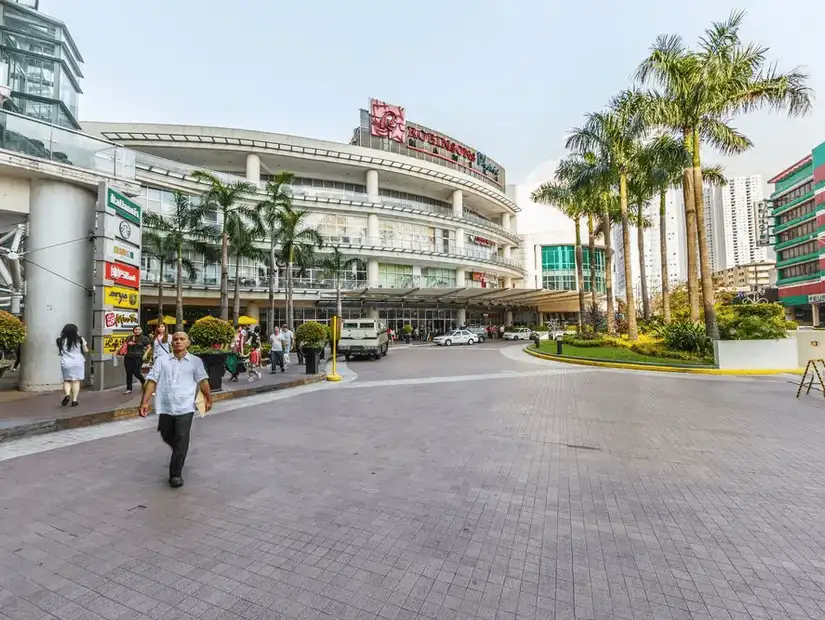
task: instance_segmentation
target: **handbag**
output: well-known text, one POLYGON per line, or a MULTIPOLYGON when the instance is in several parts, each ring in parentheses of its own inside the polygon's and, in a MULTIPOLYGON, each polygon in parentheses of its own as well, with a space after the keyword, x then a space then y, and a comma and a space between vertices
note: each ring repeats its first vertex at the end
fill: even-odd
POLYGON ((127 354, 128 350, 128 338, 121 346, 117 351, 117 355, 121 356, 125 356, 127 354))

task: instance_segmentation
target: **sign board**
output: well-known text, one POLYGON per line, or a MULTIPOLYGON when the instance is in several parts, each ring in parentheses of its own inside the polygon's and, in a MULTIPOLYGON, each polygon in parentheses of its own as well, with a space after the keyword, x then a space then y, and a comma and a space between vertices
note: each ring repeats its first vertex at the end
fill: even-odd
POLYGON ((132 335, 132 331, 116 332, 103 336, 103 352, 109 355, 115 355, 127 339, 132 335))
POLYGON ((139 325, 139 315, 137 311, 129 311, 113 310, 104 312, 104 329, 108 330, 131 329, 139 325))
POLYGON ((134 246, 115 239, 106 238, 104 244, 104 260, 109 261, 118 261, 136 267, 140 267, 141 256, 141 252, 140 248, 134 246))
POLYGON ((141 241, 140 236, 140 226, 118 216, 107 214, 103 217, 103 222, 104 234, 106 238, 113 238, 125 242, 130 245, 139 246, 141 241))
POLYGON ((808 303, 812 304, 817 303, 825 303, 825 294, 812 294, 808 296, 808 303))
POLYGON ((138 290, 115 286, 108 287, 103 287, 103 305, 135 310, 139 309, 139 294, 138 290))
POLYGON ((139 227, 141 224, 141 207, 122 194, 107 186, 106 201, 106 207, 108 211, 110 209, 122 218, 135 224, 139 227))
POLYGON ((115 283, 115 284, 137 289, 140 284, 140 273, 139 268, 124 264, 105 262, 104 278, 115 283))

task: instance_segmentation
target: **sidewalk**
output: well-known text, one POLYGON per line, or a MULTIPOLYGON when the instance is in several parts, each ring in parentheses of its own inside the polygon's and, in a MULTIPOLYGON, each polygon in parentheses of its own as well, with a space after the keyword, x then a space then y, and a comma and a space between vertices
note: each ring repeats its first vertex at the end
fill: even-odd
MULTIPOLYGON (((141 398, 139 390, 130 395, 123 395, 123 387, 100 392, 96 392, 85 389, 80 392, 78 407, 62 407, 60 403, 63 396, 62 391, 39 393, 12 391, 0 391, 0 442, 25 436, 103 423, 136 415, 141 398)), ((224 375, 223 390, 212 395, 215 402, 284 389, 321 381, 325 376, 324 372, 314 375, 306 375, 304 366, 293 362, 285 373, 269 374, 268 369, 262 369, 262 379, 248 382, 246 374, 242 374, 237 383, 229 382, 229 374, 224 375)))

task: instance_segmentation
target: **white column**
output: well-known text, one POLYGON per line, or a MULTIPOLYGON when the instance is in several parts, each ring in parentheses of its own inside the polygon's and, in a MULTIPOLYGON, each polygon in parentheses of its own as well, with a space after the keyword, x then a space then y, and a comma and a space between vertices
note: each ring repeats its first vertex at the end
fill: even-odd
POLYGON ((369 259, 367 262, 367 279, 368 287, 379 287, 379 276, 378 259, 369 259))
POLYGON ((813 303, 815 304, 811 304, 812 312, 812 325, 817 328, 820 324, 820 308, 818 303, 813 303))
POLYGON ((379 197, 378 176, 378 172, 375 170, 368 170, 366 173, 366 189, 367 195, 371 198, 377 199, 379 197))
POLYGON ((536 288, 543 288, 542 265, 542 246, 536 244, 534 247, 534 260, 535 262, 534 267, 536 280, 535 285, 536 288))
POLYGON ((60 366, 56 353, 55 342, 64 326, 69 323, 77 325, 80 334, 92 346, 92 298, 90 293, 92 289, 94 262, 93 245, 87 240, 94 226, 96 196, 89 191, 60 181, 44 181, 32 182, 25 268, 26 279, 25 320, 27 327, 27 337, 22 348, 22 361, 19 389, 26 391, 52 390, 63 384, 60 366))
POLYGON ((260 321, 260 309, 257 303, 253 302, 249 302, 246 307, 245 311, 245 315, 260 321))
POLYGON ((367 311, 367 318, 374 319, 379 319, 379 312, 378 308, 374 307, 369 307, 367 311))
POLYGON ((460 190, 454 190, 452 194, 452 201, 453 215, 459 218, 463 217, 463 192, 460 190))
POLYGON ((513 315, 512 311, 506 311, 505 314, 505 325, 509 326, 513 324, 513 315))
POLYGON ((465 240, 466 236, 463 228, 458 228, 455 232, 455 247, 459 255, 465 246, 465 240))
POLYGON ((510 224, 511 226, 510 218, 510 214, 504 212, 501 216, 501 225, 505 230, 510 231, 510 224))
POLYGON ((509 259, 511 259, 512 251, 512 246, 508 245, 504 245, 503 248, 503 252, 504 258, 509 259))
POLYGON ((502 288, 507 289, 512 288, 512 278, 509 276, 504 276, 503 279, 503 283, 502 288))
POLYGON ((254 184, 259 185, 260 183, 260 156, 254 153, 249 153, 246 157, 246 179, 254 184))
POLYGON ((456 311, 456 327, 460 327, 466 325, 466 308, 461 308, 456 311))
POLYGON ((456 269, 456 287, 464 287, 466 284, 466 272, 464 267, 460 267, 456 269))
POLYGON ((377 214, 368 214, 367 231, 367 235, 370 243, 376 243, 380 237, 379 220, 377 214))

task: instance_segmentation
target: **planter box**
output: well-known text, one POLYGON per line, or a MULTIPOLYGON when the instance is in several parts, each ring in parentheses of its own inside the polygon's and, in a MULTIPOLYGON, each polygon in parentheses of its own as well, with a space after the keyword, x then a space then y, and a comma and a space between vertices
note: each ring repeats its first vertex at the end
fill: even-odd
POLYGON ((799 368, 798 360, 797 341, 792 338, 777 340, 734 340, 714 341, 714 357, 719 369, 724 370, 783 370, 799 368))

